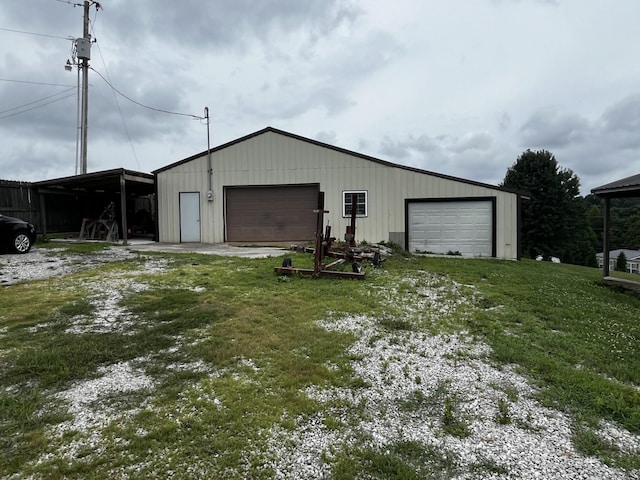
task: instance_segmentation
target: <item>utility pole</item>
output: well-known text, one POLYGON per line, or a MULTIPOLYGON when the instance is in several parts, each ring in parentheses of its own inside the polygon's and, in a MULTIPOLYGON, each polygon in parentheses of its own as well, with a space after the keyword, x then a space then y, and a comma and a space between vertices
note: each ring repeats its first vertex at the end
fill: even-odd
POLYGON ((74 64, 78 66, 78 83, 79 99, 78 114, 80 149, 76 140, 76 175, 78 167, 78 150, 80 153, 80 174, 87 174, 88 114, 88 79, 89 61, 91 57, 91 45, 92 41, 89 29, 89 10, 91 5, 95 5, 97 11, 101 7, 100 3, 95 0, 84 0, 83 4, 72 4, 74 7, 79 6, 83 6, 83 36, 74 40, 75 51, 72 61, 68 60, 65 66, 66 71, 71 71, 74 64))
POLYGON ((88 74, 90 55, 91 39, 89 31, 89 8, 90 4, 89 0, 85 0, 83 5, 84 9, 83 20, 83 37, 77 40, 77 54, 80 61, 80 67, 82 74, 81 116, 81 161, 80 174, 87 174, 87 149, 88 127, 88 74))

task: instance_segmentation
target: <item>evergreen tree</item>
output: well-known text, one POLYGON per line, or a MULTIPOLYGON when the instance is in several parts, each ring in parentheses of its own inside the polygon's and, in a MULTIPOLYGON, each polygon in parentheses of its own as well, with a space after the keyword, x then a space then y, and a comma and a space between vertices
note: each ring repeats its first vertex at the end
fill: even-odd
POLYGON ((627 265, 626 256, 624 252, 620 252, 616 260, 616 270, 622 272, 628 271, 627 270, 627 265))
POLYGON ((553 154, 545 150, 536 151, 526 150, 507 171, 502 185, 506 187, 529 192, 531 199, 522 203, 522 243, 523 253, 533 258, 539 255, 560 257, 564 262, 592 266, 596 264, 594 245, 596 240, 587 215, 587 205, 579 195, 580 183, 578 177, 569 169, 561 168, 553 154))

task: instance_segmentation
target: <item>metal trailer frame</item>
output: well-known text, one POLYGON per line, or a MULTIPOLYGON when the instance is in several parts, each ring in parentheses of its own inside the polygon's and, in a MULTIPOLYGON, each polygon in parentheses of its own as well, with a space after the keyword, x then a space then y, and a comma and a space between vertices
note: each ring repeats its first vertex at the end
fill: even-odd
POLYGON ((352 200, 351 223, 345 235, 347 252, 336 252, 329 249, 336 238, 331 236, 331 227, 327 226, 323 234, 323 218, 325 213, 330 213, 324 207, 324 192, 318 192, 318 206, 314 211, 317 215, 315 242, 315 249, 305 247, 303 251, 314 254, 314 269, 308 269, 296 268, 292 266, 289 257, 285 258, 282 266, 273 268, 275 272, 284 275, 298 274, 309 275, 317 278, 322 277, 364 279, 365 274, 357 262, 363 259, 355 254, 352 249, 355 245, 355 232, 356 210, 355 205, 352 200), (332 268, 350 261, 353 271, 349 272, 332 270, 332 268), (327 264, 323 262, 326 256, 338 259, 327 264))

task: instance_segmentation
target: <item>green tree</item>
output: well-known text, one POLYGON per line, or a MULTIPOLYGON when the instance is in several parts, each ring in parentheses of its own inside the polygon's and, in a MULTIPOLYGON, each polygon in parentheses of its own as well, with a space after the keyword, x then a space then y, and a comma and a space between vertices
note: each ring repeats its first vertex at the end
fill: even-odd
MULTIPOLYGON (((600 204, 600 200, 599 198, 597 204, 589 203, 587 205, 587 217, 592 230, 594 233, 594 239, 593 246, 596 251, 602 251, 603 245, 604 221, 604 215, 603 210, 600 204)), ((589 196, 585 198, 594 198, 593 196, 589 196)))
POLYGON ((626 256, 624 252, 620 252, 616 260, 616 270, 621 272, 625 272, 627 269, 627 265, 626 256))
POLYGON ((634 249, 640 249, 640 213, 633 214, 635 215, 630 216, 625 219, 626 229, 622 242, 625 248, 634 249))
POLYGON ((601 247, 597 250, 594 245, 597 243, 597 239, 589 221, 588 211, 582 197, 577 197, 569 202, 566 238, 560 244, 562 248, 559 255, 563 262, 592 267, 597 267, 596 251, 600 251, 601 247))
MULTIPOLYGON (((609 228, 610 232, 610 248, 613 250, 621 248, 636 249, 640 249, 640 198, 613 198, 611 202, 610 219, 611 223, 609 228)), ((587 195, 584 199, 587 206, 588 216, 589 222, 596 236, 594 244, 594 247, 598 252, 603 250, 604 214, 603 199, 593 195, 587 195)))
POLYGON ((515 163, 507 171, 502 186, 528 192, 531 199, 522 203, 522 246, 524 254, 533 258, 539 255, 560 257, 564 262, 595 266, 594 234, 587 215, 587 206, 580 194, 580 180, 570 169, 561 168, 553 154, 546 150, 536 151, 527 150, 519 156, 515 163))

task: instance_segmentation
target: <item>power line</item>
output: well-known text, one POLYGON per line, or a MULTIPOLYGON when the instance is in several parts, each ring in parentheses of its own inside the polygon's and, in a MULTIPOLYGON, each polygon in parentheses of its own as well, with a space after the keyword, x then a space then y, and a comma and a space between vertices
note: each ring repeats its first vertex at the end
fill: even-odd
POLYGON ((81 6, 83 5, 79 3, 75 3, 68 0, 55 0, 61 3, 64 3, 69 4, 75 7, 77 6, 81 6))
MULTIPOLYGON (((117 97, 117 95, 114 89, 112 89, 112 93, 124 127, 124 129, 130 145, 132 153, 136 162, 139 171, 140 166, 130 133, 117 97)), ((105 69, 106 74, 110 81, 110 76, 105 62, 102 53, 99 43, 96 43, 100 57, 100 58, 105 69)), ((94 22, 90 22, 92 32, 95 37, 95 32, 94 28, 95 16, 94 18, 94 22)), ((97 15, 97 10, 96 11, 96 17, 97 15)))
POLYGON ((190 117, 194 119, 201 120, 205 117, 195 115, 177 112, 170 111, 152 107, 143 104, 129 97, 120 91, 116 88, 99 72, 92 67, 88 67, 100 76, 111 89, 126 99, 135 104, 144 108, 162 113, 174 115, 190 117))
POLYGON ((9 32, 18 33, 36 36, 59 39, 67 40, 71 40, 71 38, 69 37, 64 37, 51 35, 32 32, 17 30, 5 28, 0 27, 0 30, 9 32))
POLYGON ((19 80, 0 78, 0 81, 15 83, 27 84, 42 85, 48 86, 65 87, 76 87, 75 85, 65 84, 58 84, 41 82, 29 81, 19 80))
POLYGON ((31 108, 27 109, 7 115, 3 116, 0 116, 0 120, 3 119, 9 118, 39 108, 52 104, 70 97, 75 96, 75 95, 76 94, 72 93, 70 94, 65 96, 40 105, 35 106, 31 108))
POLYGON ((90 21, 90 25, 93 33, 94 33, 94 39, 95 37, 94 26, 97 19, 98 10, 103 9, 102 5, 98 3, 98 8, 96 8, 93 21, 90 21))
POLYGON ((36 100, 35 100, 22 105, 6 109, 7 110, 0 111, 0 115, 4 114, 11 111, 20 109, 40 102, 61 95, 70 91, 71 90, 75 90, 76 87, 72 87, 68 89, 36 100))

